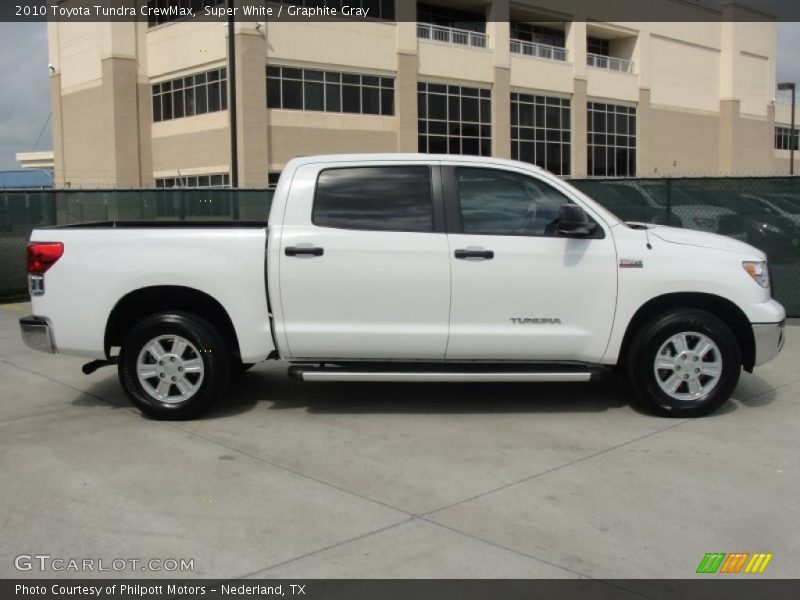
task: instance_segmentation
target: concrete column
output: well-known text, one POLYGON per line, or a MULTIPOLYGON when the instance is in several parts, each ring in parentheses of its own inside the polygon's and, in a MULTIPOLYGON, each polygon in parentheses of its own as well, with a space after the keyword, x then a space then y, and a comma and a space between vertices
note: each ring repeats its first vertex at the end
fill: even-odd
POLYGON ((639 99, 637 107, 636 121, 637 125, 636 136, 636 176, 647 176, 653 172, 652 145, 651 104, 651 89, 639 88, 639 99))
POLYGON ((255 29, 255 23, 239 23, 236 30, 236 58, 237 104, 238 170, 239 186, 245 188, 266 188, 269 159, 266 97, 266 49, 265 34, 255 29))
POLYGON ((587 31, 586 22, 576 20, 567 24, 566 33, 566 47, 568 51, 568 58, 573 66, 573 77, 586 80, 587 74, 586 54, 587 52, 587 31))
POLYGON ((488 43, 493 52, 494 62, 491 113, 492 137, 492 155, 501 158, 511 158, 510 130, 511 126, 510 115, 511 90, 510 67, 510 17, 509 0, 494 0, 487 8, 487 34, 489 39, 488 43))
POLYGON ((733 100, 721 100, 720 105, 719 132, 719 163, 718 170, 721 175, 726 175, 733 174, 736 170, 735 154, 737 147, 736 143, 738 138, 736 125, 740 118, 740 101, 737 99, 733 100))
POLYGON ((510 68, 495 67, 492 94, 491 114, 492 138, 492 156, 500 158, 511 158, 511 143, 510 139, 511 127, 511 99, 510 68))
POLYGON ((574 78, 573 93, 571 100, 571 176, 576 177, 585 177, 588 173, 587 148, 588 123, 587 92, 587 82, 585 78, 574 78))
POLYGON ((719 170, 721 174, 738 175, 760 175, 772 172, 774 161, 774 115, 770 116, 769 110, 766 117, 758 117, 741 114, 740 100, 722 100, 720 104, 719 139, 719 170))
POLYGON ((416 12, 417 8, 415 2, 397 2, 396 7, 397 48, 396 67, 397 74, 395 82, 395 115, 397 126, 397 151, 403 152, 417 153, 418 149, 418 94, 417 90, 419 65, 418 56, 418 46, 416 28, 416 12))
MULTIPOLYGON (((565 41, 569 60, 573 66, 573 94, 571 100, 571 173, 572 177, 585 177, 588 173, 587 148, 587 80, 588 74, 586 61, 587 43, 587 31, 586 22, 582 20, 574 20, 567 24, 565 41)), ((580 16, 575 14, 576 19, 580 16)))
POLYGON ((142 186, 139 156, 139 119, 138 115, 139 93, 137 72, 138 66, 135 58, 110 57, 101 60, 102 76, 102 110, 105 117, 104 122, 111 126, 107 132, 110 141, 106 164, 114 181, 106 182, 116 187, 138 187, 142 186))
POLYGON ((417 54, 417 30, 416 26, 417 10, 417 3, 407 0, 398 2, 395 7, 396 13, 397 49, 397 53, 413 54, 417 54))
POLYGON ((62 189, 65 185, 65 162, 63 132, 62 109, 61 84, 61 75, 58 73, 51 75, 49 80, 52 112, 51 124, 54 155, 54 186, 62 189))
MULTIPOLYGON (((142 187, 154 187, 153 167, 152 134, 153 119, 152 110, 152 87, 147 66, 147 23, 137 23, 137 47, 138 69, 137 79, 138 97, 138 134, 140 147, 139 152, 140 183, 142 187)), ((150 209, 155 216, 155 206, 151 206, 150 209)))
POLYGON ((402 152, 416 153, 418 149, 418 93, 417 89, 418 77, 418 58, 417 54, 397 53, 397 76, 395 82, 395 112, 397 124, 397 151, 402 152))

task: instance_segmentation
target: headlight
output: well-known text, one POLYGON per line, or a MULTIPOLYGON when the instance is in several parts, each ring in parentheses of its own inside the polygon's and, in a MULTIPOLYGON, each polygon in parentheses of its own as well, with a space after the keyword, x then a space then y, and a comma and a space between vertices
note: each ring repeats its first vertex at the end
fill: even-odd
POLYGON ((783 233, 782 229, 772 224, 767 223, 763 223, 760 227, 761 227, 762 231, 771 233, 772 234, 777 234, 779 235, 783 233))
POLYGON ((742 265, 745 271, 751 276, 754 281, 764 288, 769 288, 770 283, 768 270, 766 261, 743 261, 742 265))

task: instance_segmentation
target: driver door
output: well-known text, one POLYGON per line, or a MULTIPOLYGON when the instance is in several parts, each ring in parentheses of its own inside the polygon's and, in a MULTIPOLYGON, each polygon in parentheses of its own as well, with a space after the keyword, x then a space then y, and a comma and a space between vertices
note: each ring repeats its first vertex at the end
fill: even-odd
POLYGON ((524 169, 464 166, 454 161, 443 167, 452 285, 450 329, 446 358, 457 360, 522 360, 600 362, 611 332, 617 296, 617 259, 613 239, 601 219, 587 211, 599 226, 592 238, 569 238, 558 235, 557 225, 561 205, 574 202, 568 195, 568 188, 560 188, 524 169))

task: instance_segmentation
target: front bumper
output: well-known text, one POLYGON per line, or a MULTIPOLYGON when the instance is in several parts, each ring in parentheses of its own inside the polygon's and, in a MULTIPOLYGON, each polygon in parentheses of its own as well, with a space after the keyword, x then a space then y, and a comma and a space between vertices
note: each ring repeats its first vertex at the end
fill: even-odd
POLYGON ((21 318, 19 322, 22 338, 26 345, 31 349, 52 354, 58 353, 53 336, 52 327, 47 319, 31 315, 21 318))
POLYGON ((752 326, 755 343, 755 366, 759 366, 764 364, 775 358, 783 348, 785 341, 785 320, 778 323, 760 324, 753 324, 752 326))

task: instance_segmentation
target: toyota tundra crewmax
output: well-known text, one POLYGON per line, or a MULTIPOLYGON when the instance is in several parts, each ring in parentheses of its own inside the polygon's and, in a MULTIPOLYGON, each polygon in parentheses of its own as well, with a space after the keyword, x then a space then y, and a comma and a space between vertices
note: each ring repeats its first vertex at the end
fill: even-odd
POLYGON ((439 382, 582 382, 616 366, 626 373, 637 400, 656 415, 698 417, 714 410, 731 397, 741 373, 774 358, 783 347, 785 311, 771 296, 767 255, 741 241, 705 232, 623 222, 569 184, 529 164, 499 159, 452 156, 379 154, 305 157, 289 161, 280 177, 266 222, 107 222, 38 229, 30 237, 28 266, 33 315, 20 319, 23 340, 33 349, 86 357, 85 373, 115 363, 124 392, 142 412, 160 419, 192 418, 224 396, 229 377, 265 360, 286 360, 291 377, 304 381, 439 382))

